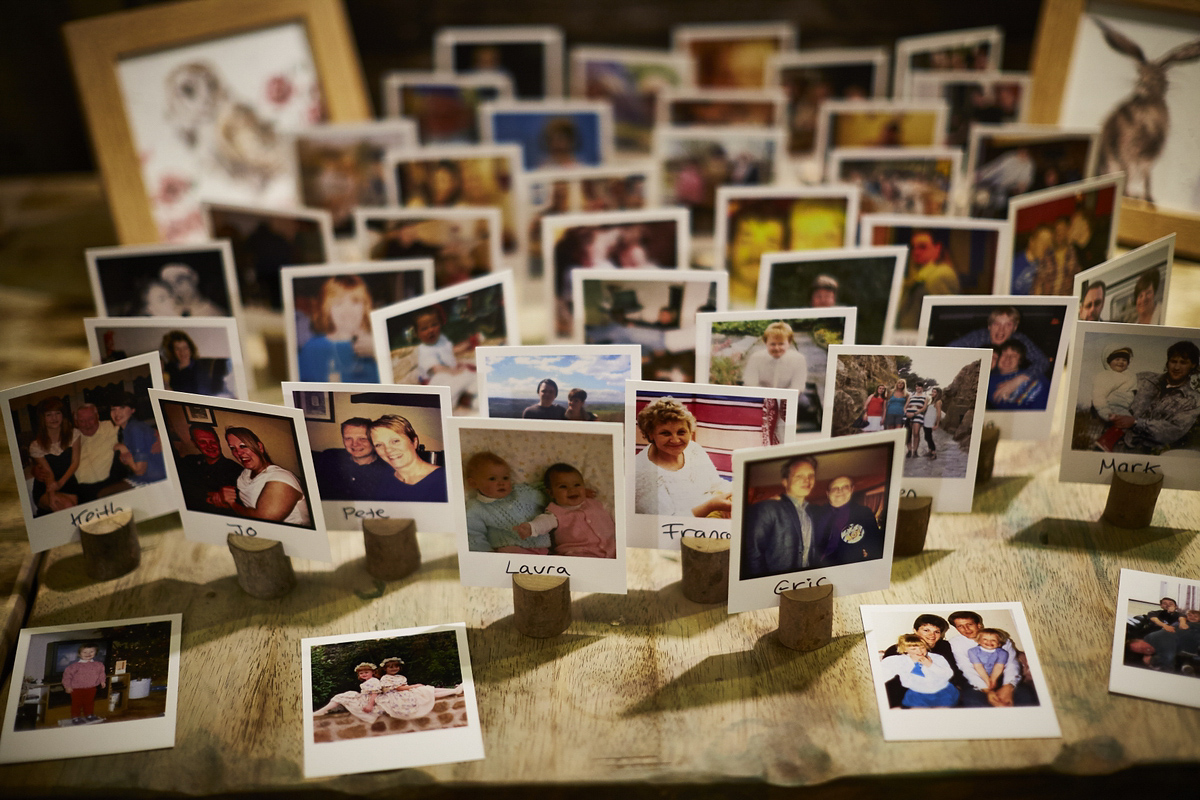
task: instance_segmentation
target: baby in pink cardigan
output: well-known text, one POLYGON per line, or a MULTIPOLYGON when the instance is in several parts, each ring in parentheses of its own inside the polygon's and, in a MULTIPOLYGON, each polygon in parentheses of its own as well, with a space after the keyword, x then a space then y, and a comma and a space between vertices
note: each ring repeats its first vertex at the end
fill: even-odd
POLYGON ((556 518, 557 526, 553 534, 554 555, 600 558, 616 558, 615 524, 612 516, 595 497, 595 492, 587 489, 582 475, 576 468, 564 463, 556 463, 547 469, 544 476, 544 485, 552 500, 545 510, 556 518))

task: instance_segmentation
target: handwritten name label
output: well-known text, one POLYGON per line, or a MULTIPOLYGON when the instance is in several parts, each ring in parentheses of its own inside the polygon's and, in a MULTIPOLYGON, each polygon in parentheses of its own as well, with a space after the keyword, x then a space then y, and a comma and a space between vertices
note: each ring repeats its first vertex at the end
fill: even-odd
POLYGON ((827 581, 826 577, 822 576, 814 580, 813 578, 802 579, 797 581, 787 580, 780 580, 774 588, 774 593, 778 595, 793 589, 808 588, 825 585, 827 581))
POLYGON ((1115 459, 1102 459, 1098 475, 1099 474, 1103 475, 1106 471, 1111 470, 1120 473, 1135 473, 1158 474, 1162 464, 1154 464, 1150 462, 1143 463, 1117 463, 1115 459))
POLYGON ((257 535, 256 529, 252 527, 234 523, 226 523, 227 527, 235 529, 231 532, 237 535, 243 535, 253 537, 257 535))
POLYGON ((76 527, 80 524, 100 519, 115 514, 124 510, 121 506, 116 506, 112 501, 98 508, 89 509, 77 512, 73 512, 71 516, 71 524, 76 527))
POLYGON ((345 519, 358 518, 388 518, 383 509, 359 509, 352 507, 343 507, 342 511, 345 519))
POLYGON ((524 564, 518 565, 514 570, 514 566, 510 560, 506 566, 506 573, 512 575, 520 574, 535 575, 561 575, 569 577, 570 573, 565 567, 556 565, 530 565, 524 564))
POLYGON ((725 539, 731 539, 731 532, 718 530, 691 528, 679 523, 672 522, 661 524, 661 534, 666 536, 670 539, 681 538, 688 536, 696 538, 725 539))

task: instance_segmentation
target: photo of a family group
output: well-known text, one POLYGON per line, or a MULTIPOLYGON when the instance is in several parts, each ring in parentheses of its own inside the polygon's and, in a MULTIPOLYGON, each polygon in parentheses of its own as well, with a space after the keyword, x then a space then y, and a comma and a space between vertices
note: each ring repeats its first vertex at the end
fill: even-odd
POLYGON ((1103 462, 1143 463, 1149 455, 1162 471, 1166 488, 1194 488, 1200 473, 1196 456, 1200 449, 1200 342, 1194 329, 1083 322, 1077 324, 1073 348, 1068 399, 1070 435, 1064 441, 1060 479, 1108 483, 1103 462))
POLYGON ((798 311, 782 315, 775 311, 744 311, 703 313, 697 315, 697 384, 794 389, 800 393, 795 415, 797 435, 820 433, 822 424, 828 347, 855 341, 857 308, 844 307, 798 311))
POLYGON ((641 353, 637 345, 550 345, 546 346, 498 347, 477 348, 476 353, 481 393, 480 406, 481 415, 486 417, 521 419, 562 419, 582 421, 625 422, 625 381, 641 379, 641 353))
POLYGON ((1200 697, 1194 680, 1200 673, 1200 583, 1175 576, 1122 569, 1116 605, 1114 636, 1109 691, 1177 704, 1200 707, 1200 697))
POLYGON ((1078 274, 1074 278, 1075 293, 1079 298, 1078 319, 1086 321, 1120 322, 1153 325, 1163 324, 1173 262, 1176 234, 1172 233, 1078 274))
POLYGON ((451 407, 455 413, 466 413, 475 408, 478 391, 474 349, 483 345, 515 345, 520 343, 514 300, 512 272, 505 271, 412 298, 372 312, 370 317, 379 374, 383 383, 448 386, 451 393, 451 407))
POLYGON ((915 605, 860 605, 875 694, 879 707, 885 741, 953 739, 1052 738, 1062 736, 1030 631, 1021 603, 968 603, 915 605))
POLYGON ((151 398, 165 438, 163 451, 187 538, 222 545, 230 533, 281 540, 288 555, 328 560, 330 551, 306 432, 297 411, 277 406, 233 400, 210 400, 198 404, 196 396, 173 392, 154 391, 151 398))
POLYGON ((156 425, 147 391, 163 386, 158 353, 148 353, 0 392, 17 491, 34 553, 77 539, 76 523, 70 521, 90 507, 109 505, 134 511, 135 519, 151 518, 172 511, 170 499, 158 484, 166 478, 160 427, 156 425))
POLYGON ((421 527, 444 521, 448 508, 446 475, 447 457, 443 442, 442 417, 449 413, 449 389, 439 386, 418 387, 284 382, 284 404, 303 411, 317 484, 330 529, 359 529, 362 523, 357 511, 385 512, 389 516, 411 518, 421 527))
POLYGON ((920 148, 836 148, 830 151, 826 173, 828 181, 851 184, 861 189, 860 209, 862 213, 880 213, 942 215, 950 213, 961 180, 962 152, 959 148, 940 147, 920 148))
POLYGON ((181 316, 202 317, 235 316, 241 311, 241 301, 234 269, 234 256, 228 241, 220 241, 203 244, 163 244, 92 248, 84 251, 98 317, 176 317, 181 316))
POLYGON ((851 308, 857 310, 855 341, 861 344, 882 344, 890 341, 908 250, 905 246, 866 246, 830 250, 770 253, 762 255, 759 278, 757 307, 774 310, 851 308))
POLYGON ((664 277, 661 270, 586 269, 571 271, 573 307, 584 311, 575 315, 575 340, 585 344, 637 344, 642 349, 642 376, 648 379, 690 383, 695 380, 696 332, 696 315, 700 312, 725 311, 728 304, 728 273, 721 271, 677 270, 664 277))
POLYGON ((456 418, 447 420, 447 447, 461 453, 461 473, 448 476, 457 534, 461 576, 464 586, 511 587, 512 574, 522 570, 542 574, 570 574, 572 590, 625 593, 625 487, 622 478, 621 427, 612 423, 509 419, 456 418))
POLYGON ((178 688, 181 614, 23 629, 17 643, 13 686, 5 709, 4 736, 0 738, 0 763, 98 755, 170 747, 174 745, 178 688))
POLYGON ((294 380, 322 382, 380 383, 370 319, 372 311, 421 294, 432 287, 433 265, 424 259, 353 264, 288 267, 281 272, 289 375, 294 380))
POLYGON ((904 488, 933 498, 934 511, 970 511, 985 404, 986 383, 991 353, 984 349, 872 346, 831 346, 827 382, 833 383, 832 408, 824 433, 833 437, 852 436, 881 430, 902 429, 905 434, 904 488))
POLYGON ((85 318, 83 322, 93 364, 106 364, 126 358, 130 354, 157 353, 167 389, 212 396, 246 398, 248 390, 236 320, 231 317, 163 317, 159 318, 85 318))
POLYGON ((987 402, 988 419, 1000 426, 1005 435, 1017 438, 1040 438, 1048 433, 1063 371, 1055 366, 1062 364, 1077 316, 1077 300, 1073 298, 1032 298, 1009 296, 928 298, 924 302, 918 339, 924 346, 989 348, 993 351, 992 362, 988 369, 987 402))
POLYGON ((732 505, 732 455, 741 448, 771 446, 794 441, 797 389, 694 385, 687 387, 656 381, 631 381, 625 385, 627 418, 636 424, 626 424, 625 474, 628 490, 634 498, 630 535, 631 546, 677 548, 682 534, 675 529, 700 528, 708 535, 728 532, 732 505))
POLYGON ((895 430, 868 434, 835 443, 827 439, 773 447, 745 448, 733 453, 731 580, 728 609, 730 613, 777 606, 779 592, 793 588, 833 583, 836 597, 889 586, 902 465, 903 431, 895 430))
POLYGON ((301 644, 302 674, 302 707, 305 777, 385 770, 483 758, 482 738, 464 624, 453 624, 302 639, 301 644))

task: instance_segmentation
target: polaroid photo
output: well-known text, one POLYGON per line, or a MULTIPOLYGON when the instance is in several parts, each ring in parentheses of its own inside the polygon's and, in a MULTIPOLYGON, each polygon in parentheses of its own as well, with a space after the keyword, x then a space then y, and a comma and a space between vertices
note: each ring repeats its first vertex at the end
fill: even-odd
POLYGON ((1000 70, 1002 59, 1003 31, 999 26, 977 28, 898 38, 895 45, 895 69, 893 96, 897 98, 911 97, 911 77, 916 70, 937 71, 974 71, 995 73, 1000 70))
POLYGON ((987 392, 984 383, 991 362, 992 350, 979 348, 915 347, 834 345, 829 347, 825 395, 832 409, 824 417, 822 435, 834 438, 865 435, 880 430, 901 429, 905 435, 906 452, 902 480, 902 490, 931 498, 933 512, 971 512, 987 392))
POLYGON ((641 379, 641 352, 638 345, 559 345, 477 348, 476 353, 480 392, 480 412, 483 417, 518 419, 566 419, 580 421, 626 422, 624 381, 641 379))
POLYGON ((150 390, 155 419, 169 446, 162 449, 172 489, 166 493, 174 508, 178 508, 186 539, 224 547, 229 535, 256 537, 280 541, 287 556, 332 562, 331 552, 302 410, 230 399, 204 398, 177 392, 150 390))
POLYGON ((677 550, 683 537, 726 539, 731 538, 732 458, 736 450, 748 447, 777 446, 794 441, 800 390, 792 388, 741 387, 630 380, 626 383, 625 470, 626 493, 634 498, 632 508, 627 508, 630 546, 677 550))
POLYGON ((970 216, 998 219, 1007 218, 1009 198, 1029 192, 1080 181, 1094 176, 1098 150, 1099 129, 1095 127, 1065 127, 1053 125, 1015 124, 997 125, 972 122, 969 127, 966 170, 968 180, 967 207, 970 216))
POLYGON ((106 364, 126 358, 130 354, 154 353, 159 355, 166 389, 210 396, 248 399, 248 385, 236 319, 227 317, 159 317, 155 318, 87 318, 83 320, 92 364, 106 364))
POLYGON ((709 89, 757 89, 766 86, 766 67, 768 59, 777 53, 795 51, 798 31, 793 23, 781 22, 766 22, 691 24, 676 25, 671 31, 672 50, 686 54, 693 60, 694 82, 697 87, 709 89))
POLYGON ((602 166, 612 161, 614 144, 612 106, 604 101, 579 99, 558 99, 554 100, 497 100, 480 105, 478 111, 481 140, 486 143, 510 143, 520 145, 523 155, 523 166, 526 171, 541 169, 558 169, 575 166, 602 166))
POLYGON ((731 300, 737 306, 751 307, 757 296, 761 258, 767 253, 852 247, 855 243, 860 191, 856 186, 823 185, 807 187, 717 187, 713 268, 729 271, 731 300))
POLYGON ((478 26, 474 27, 447 27, 437 31, 434 44, 434 66, 440 72, 466 73, 483 72, 501 72, 510 76, 517 99, 533 100, 563 96, 564 40, 562 29, 552 26, 478 26))
POLYGON ((861 188, 860 213, 914 213, 928 215, 949 215, 954 207, 954 198, 958 195, 961 176, 962 151, 958 148, 935 147, 931 148, 836 148, 830 151, 826 173, 828 182, 852 184, 861 188))
POLYGON ((740 449, 732 454, 733 487, 732 528, 728 613, 776 607, 779 595, 791 589, 832 585, 835 597, 886 589, 890 586, 904 447, 901 430, 864 434, 850 441, 817 440, 786 445, 740 449))
POLYGON ((1065 359, 1076 321, 1078 300, 1073 297, 1021 297, 1008 295, 979 297, 955 296, 928 296, 924 299, 917 337, 917 344, 932 347, 992 348, 993 354, 987 387, 986 420, 996 424, 1006 439, 1046 439, 1050 434, 1058 393, 1063 380, 1065 359))
POLYGON ((665 89, 692 86, 692 60, 686 55, 659 50, 636 48, 576 46, 570 50, 570 94, 575 97, 607 101, 612 108, 616 149, 622 153, 647 154, 651 151, 651 134, 657 120, 656 94, 665 89))
POLYGON ((326 124, 301 130, 294 135, 294 151, 300 198, 303 205, 327 210, 331 214, 335 238, 354 238, 354 208, 359 207, 380 207, 387 203, 383 180, 383 159, 388 150, 414 147, 419 144, 415 122, 406 118, 354 123, 326 124))
POLYGON ((677 88, 664 90, 658 93, 656 117, 662 124, 681 127, 694 126, 718 126, 722 125, 776 127, 786 125, 786 94, 778 86, 759 89, 715 89, 677 88))
POLYGON ((1066 424, 1059 475, 1062 481, 1109 484, 1115 472, 1144 472, 1163 475, 1163 488, 1200 490, 1200 330, 1188 328, 1081 321, 1074 327, 1075 338, 1071 352, 1066 424))
POLYGON ((156 427, 147 391, 164 385, 158 353, 143 354, 0 391, 0 396, 20 506, 32 552, 41 552, 79 539, 78 526, 128 509, 136 522, 168 514, 177 508, 163 484, 167 479, 162 453, 154 451, 161 441, 162 427, 156 427))
POLYGON ((296 208, 284 210, 253 206, 239 206, 205 203, 200 206, 211 238, 230 240, 239 293, 251 327, 278 326, 283 311, 280 272, 281 267, 329 263, 338 260, 333 235, 332 215, 326 210, 296 208))
POLYGON ((90 248, 85 251, 89 278, 98 317, 176 316, 207 317, 227 316, 240 317, 242 308, 238 282, 234 270, 234 254, 228 240, 191 244, 156 244, 90 248))
POLYGON ((943 99, 899 100, 883 99, 827 99, 818 106, 814 155, 819 163, 825 163, 830 150, 842 148, 926 148, 944 145, 949 108, 943 99))
POLYGON ((520 146, 511 144, 482 144, 467 146, 440 146, 388 152, 384 177, 390 204, 416 209, 464 207, 473 208, 499 207, 503 222, 502 250, 507 255, 519 255, 525 252, 527 231, 522 215, 525 204, 520 194, 521 184, 515 179, 522 171, 520 146))
POLYGON ((858 310, 854 343, 874 345, 891 343, 908 254, 907 246, 863 246, 865 247, 763 254, 761 261, 756 308, 768 310, 854 308, 858 310))
POLYGON ((693 234, 710 236, 715 230, 717 189, 723 186, 765 186, 782 182, 782 168, 786 147, 786 131, 782 128, 715 126, 672 128, 660 126, 654 130, 654 152, 662 183, 661 202, 667 206, 685 206, 691 210, 693 234))
POLYGON ((1111 692, 1174 704, 1200 708, 1200 696, 1195 683, 1200 666, 1200 582, 1175 576, 1138 571, 1122 568, 1117 596, 1109 688, 1111 692))
POLYGON ((636 344, 642 348, 642 377, 648 380, 693 382, 695 374, 696 316, 699 312, 726 311, 728 306, 728 273, 696 270, 646 270, 586 269, 571 272, 573 305, 585 313, 575 315, 575 340, 583 344, 636 344))
POLYGON ((451 395, 450 407, 454 413, 470 413, 477 405, 478 389, 475 350, 478 346, 520 345, 516 297, 512 273, 506 271, 478 278, 373 311, 370 316, 378 368, 382 383, 447 386, 451 395))
POLYGON ((482 732, 464 622, 441 625, 310 638, 301 640, 304 778, 314 778, 484 759, 482 732))
POLYGON ((874 693, 879 706, 883 738, 888 741, 1060 738, 1061 734, 1045 677, 1021 602, 988 603, 889 605, 860 605, 874 693))
POLYGON ((1025 123, 1033 78, 1027 73, 1012 72, 984 73, 969 70, 948 72, 917 70, 910 76, 911 96, 914 100, 941 99, 949 105, 949 112, 944 143, 951 146, 964 147, 968 144, 970 127, 975 123, 996 124, 1025 123))
POLYGON ((572 275, 576 270, 595 269, 663 269, 686 270, 690 268, 691 238, 688 209, 681 207, 663 207, 658 209, 573 213, 543 216, 541 250, 545 254, 543 276, 546 297, 553 298, 554 313, 547 321, 548 340, 570 338, 574 329, 575 306, 572 302, 572 275))
POLYGON ((857 309, 853 307, 836 308, 739 311, 697 314, 696 382, 702 384, 797 389, 799 396, 796 406, 796 440, 821 436, 825 400, 827 352, 830 345, 855 343, 857 309))
POLYGON ((409 208, 359 209, 355 211, 360 249, 365 258, 372 260, 433 260, 433 279, 426 284, 426 291, 448 287, 470 279, 508 269, 509 265, 503 257, 502 246, 505 233, 500 209, 493 207, 472 208, 409 208))
POLYGON ((380 383, 370 319, 371 311, 423 294, 434 287, 434 260, 430 258, 284 268, 281 275, 289 379, 314 382, 380 383))
POLYGON ((1118 322, 1151 325, 1163 325, 1173 263, 1176 234, 1172 233, 1077 274, 1074 279, 1074 294, 1080 299, 1079 319, 1089 321, 1118 322))
POLYGON ((1007 222, 962 217, 882 214, 866 214, 860 219, 862 245, 908 245, 908 261, 895 324, 898 330, 915 332, 919 324, 923 297, 935 295, 988 295, 993 292, 996 279, 997 254, 1001 245, 1010 236, 1007 222))
POLYGON ((1124 173, 1115 173, 1012 197, 1008 205, 1009 236, 1002 244, 998 259, 996 292, 1023 295, 1072 295, 1075 275, 1112 258, 1115 245, 1125 177, 1124 173))
POLYGON ((413 518, 419 530, 445 530, 450 509, 447 491, 447 468, 453 469, 444 446, 443 418, 449 415, 449 389, 444 386, 383 386, 371 384, 284 382, 282 386, 285 406, 303 411, 318 492, 330 530, 361 530, 362 520, 382 518, 413 518))
POLYGON ((767 61, 767 86, 781 86, 788 98, 787 121, 789 132, 789 153, 794 157, 807 158, 814 155, 818 109, 821 103, 829 99, 883 98, 887 96, 890 56, 885 48, 831 48, 776 54, 767 61))
POLYGON ((416 123, 418 142, 423 146, 477 144, 480 140, 477 108, 483 103, 513 97, 512 81, 507 74, 501 72, 460 74, 425 71, 389 71, 383 77, 383 98, 386 118, 406 117, 416 123))
POLYGON ((168 748, 175 745, 179 684, 179 668, 182 614, 167 615, 22 629, 17 644, 13 676, 21 676, 11 682, 0 746, 0 764, 94 756, 168 748))
POLYGON ((510 589, 514 575, 569 576, 571 591, 626 594, 626 489, 623 477, 622 426, 612 423, 538 419, 461 418, 447 419, 447 447, 461 455, 461 474, 450 476, 450 493, 458 544, 460 577, 463 585, 510 589))
POLYGON ((571 213, 646 209, 660 207, 658 196, 660 187, 652 160, 624 162, 621 166, 589 167, 572 167, 560 169, 544 169, 523 173, 517 178, 522 185, 520 194, 526 203, 522 213, 528 223, 528 277, 536 279, 543 275, 544 257, 542 250, 542 219, 548 215, 571 213))

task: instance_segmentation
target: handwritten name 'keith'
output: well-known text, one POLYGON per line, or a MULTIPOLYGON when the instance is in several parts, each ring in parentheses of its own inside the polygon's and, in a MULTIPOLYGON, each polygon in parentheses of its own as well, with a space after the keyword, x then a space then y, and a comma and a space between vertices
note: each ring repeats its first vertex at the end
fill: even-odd
POLYGON ((1161 464, 1154 464, 1150 462, 1143 463, 1118 463, 1113 459, 1102 459, 1098 474, 1104 474, 1107 470, 1112 470, 1119 473, 1131 473, 1160 474, 1161 464))
POLYGON ((96 520, 115 514, 125 510, 111 502, 100 507, 72 513, 71 518, 71 526, 78 526, 79 524, 96 520))

